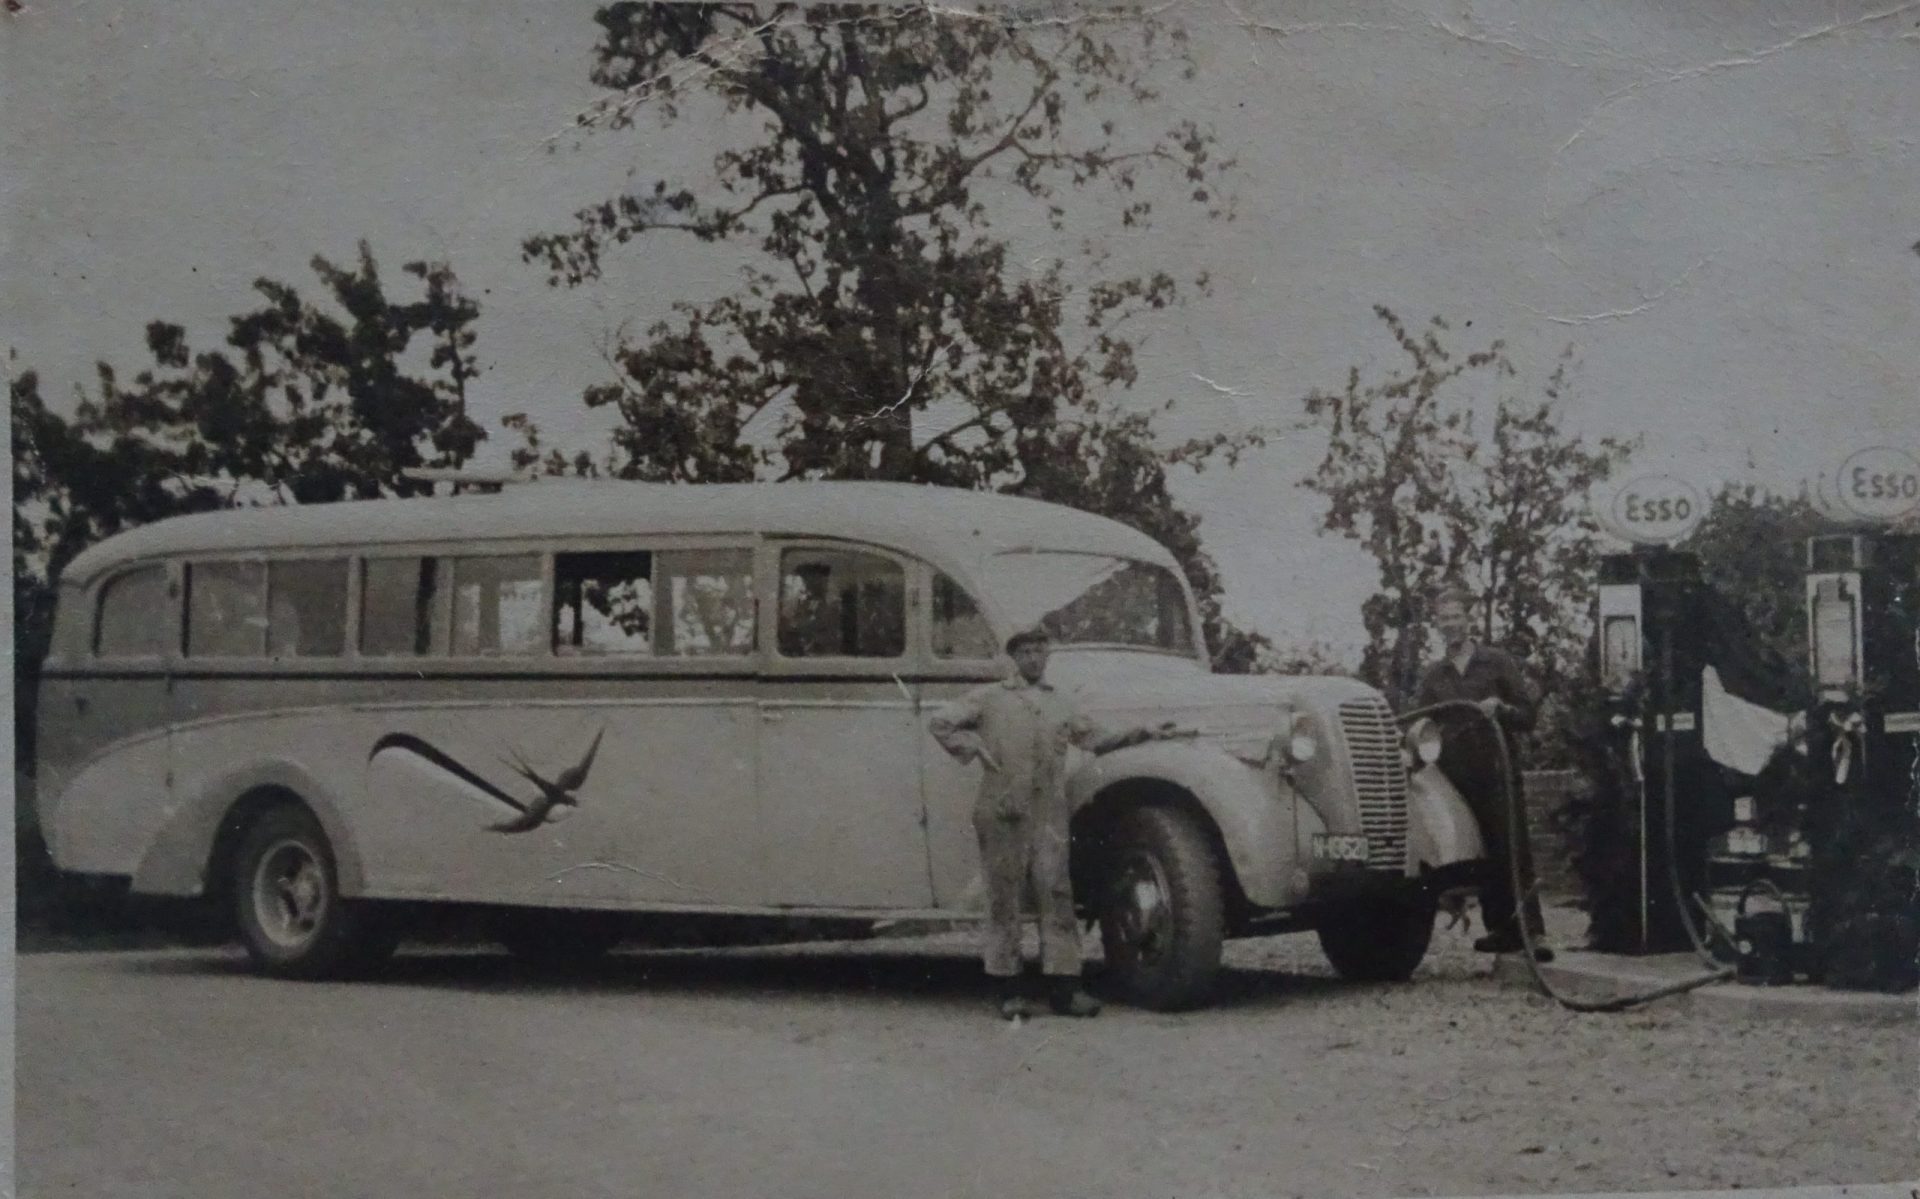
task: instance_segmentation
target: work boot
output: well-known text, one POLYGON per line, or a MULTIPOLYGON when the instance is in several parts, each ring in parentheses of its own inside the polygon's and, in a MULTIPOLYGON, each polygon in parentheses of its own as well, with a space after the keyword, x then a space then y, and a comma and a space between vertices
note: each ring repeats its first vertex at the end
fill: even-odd
POLYGON ((1080 1018, 1097 1016, 1102 1009, 1101 1003, 1083 990, 1077 977, 1062 977, 1051 981, 1049 1004, 1052 1011, 1058 1015, 1080 1018))
POLYGON ((1035 1013, 1034 1005, 1028 995, 1025 980, 1015 977, 1001 980, 996 1000, 998 1014, 1005 1020, 1016 1022, 1032 1017, 1035 1013))
MULTIPOLYGON (((1473 947, 1476 952, 1500 954, 1523 953, 1527 947, 1516 930, 1484 935, 1474 941, 1473 947)), ((1543 964, 1552 962, 1555 956, 1553 950, 1544 945, 1536 943, 1533 953, 1534 960, 1543 964)))

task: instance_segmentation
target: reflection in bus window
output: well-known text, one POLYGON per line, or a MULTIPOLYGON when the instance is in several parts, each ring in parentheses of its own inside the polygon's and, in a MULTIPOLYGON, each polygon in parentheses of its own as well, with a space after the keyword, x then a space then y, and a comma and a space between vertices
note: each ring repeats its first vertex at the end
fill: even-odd
POLYGON ((480 656, 534 654, 541 652, 544 620, 540 559, 533 555, 456 558, 453 564, 453 592, 454 608, 452 653, 457 656, 480 656))
POLYGON ((979 659, 996 657, 999 649, 984 616, 971 596, 942 572, 934 576, 932 596, 932 649, 937 658, 979 659))
POLYGON ((272 561, 268 568, 269 617, 267 630, 269 655, 275 657, 339 656, 345 649, 345 621, 347 605, 347 561, 342 559, 272 561))
POLYGON ((95 635, 95 652, 107 657, 142 657, 161 656, 167 653, 173 628, 167 599, 165 569, 157 564, 127 572, 107 584, 101 597, 95 635))
POLYGON ((553 640, 557 653, 648 655, 652 653, 653 593, 650 552, 563 553, 555 556, 555 601, 553 640))
POLYGON ((255 561, 194 563, 189 567, 187 651, 191 657, 261 657, 265 646, 265 564, 255 561))
POLYGON ((1056 642, 1111 645, 1161 650, 1191 657, 1195 645, 1186 596, 1175 575, 1164 567, 1107 555, 1059 551, 1009 551, 988 558, 984 575, 985 589, 1012 627, 1043 626, 1056 642))
POLYGON ((659 652, 664 655, 691 656, 749 655, 755 648, 755 608, 751 551, 746 548, 663 552, 658 555, 656 582, 665 604, 659 631, 659 652))
POLYGON ((424 655, 435 651, 441 640, 437 635, 441 624, 438 562, 432 558, 372 558, 364 561, 361 631, 361 653, 373 657, 424 655))
POLYGON ((779 644, 781 654, 790 657, 836 656, 898 657, 905 649, 905 572, 897 562, 874 554, 840 550, 789 549, 781 557, 779 644))

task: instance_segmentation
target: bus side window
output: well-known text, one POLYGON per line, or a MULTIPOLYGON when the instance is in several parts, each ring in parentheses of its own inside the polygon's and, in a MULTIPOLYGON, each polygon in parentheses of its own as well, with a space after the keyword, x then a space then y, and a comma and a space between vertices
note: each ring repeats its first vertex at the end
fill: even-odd
POLYGON ((755 649, 755 604, 752 551, 744 549, 665 551, 658 553, 655 592, 657 649, 661 655, 685 657, 750 655, 755 649))
POLYGON ((273 657, 340 656, 346 650, 347 564, 345 559, 323 560, 299 560, 272 561, 268 567, 268 653, 273 657))
POLYGON ((554 649, 560 654, 593 654, 651 655, 653 651, 652 633, 654 606, 651 553, 639 552, 564 553, 555 555, 554 649))
POLYGON ((260 657, 264 654, 266 625, 264 563, 257 561, 193 562, 188 569, 187 654, 194 657, 260 657))
POLYGON ((972 597, 943 573, 935 572, 932 595, 932 647, 935 657, 945 659, 979 659, 996 657, 999 651, 990 628, 972 597))
POLYGON ((842 656, 893 658, 905 653, 905 572, 898 562, 875 554, 845 550, 789 549, 781 554, 779 650, 786 657, 842 656))
POLYGON ((454 608, 452 652, 455 656, 535 655, 543 651, 545 616, 540 557, 533 555, 457 557, 453 563, 453 590, 454 608))
POLYGON ((364 561, 361 631, 361 654, 371 657, 412 656, 432 653, 445 642, 441 636, 441 568, 436 558, 369 558, 364 561))
POLYGON ((95 654, 104 657, 157 657, 166 655, 175 629, 164 615, 170 612, 164 566, 153 565, 138 568, 113 578, 103 586, 99 602, 94 641, 95 654))

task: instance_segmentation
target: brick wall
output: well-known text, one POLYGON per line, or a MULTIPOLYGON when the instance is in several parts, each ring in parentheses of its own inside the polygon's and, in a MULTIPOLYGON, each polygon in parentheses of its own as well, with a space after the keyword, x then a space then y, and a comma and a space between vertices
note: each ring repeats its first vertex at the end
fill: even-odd
POLYGON ((1551 899, 1577 898, 1583 889, 1569 859, 1565 841, 1559 830, 1559 817, 1569 799, 1585 783, 1577 771, 1525 771, 1525 786, 1533 860, 1542 898, 1551 899))

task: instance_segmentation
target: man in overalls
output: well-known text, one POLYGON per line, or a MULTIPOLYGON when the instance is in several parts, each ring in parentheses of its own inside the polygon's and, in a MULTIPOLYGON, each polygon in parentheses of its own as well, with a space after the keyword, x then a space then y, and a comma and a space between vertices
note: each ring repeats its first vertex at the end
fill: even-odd
POLYGON ((1101 1004, 1082 990, 1080 940, 1069 873, 1070 808, 1065 786, 1067 748, 1072 744, 1099 754, 1147 740, 1172 728, 1105 733, 1078 712, 1071 700, 1043 679, 1051 645, 1045 631, 1034 629, 1014 634, 1004 646, 1017 668, 1007 679, 978 689, 934 714, 929 730, 946 751, 962 762, 980 761, 985 768, 974 816, 988 901, 983 953, 986 974, 998 981, 999 1012, 1014 1021, 1033 1014, 1032 1000, 1021 980, 1020 926, 1023 887, 1029 884, 1037 903, 1047 997, 1054 1013, 1077 1017, 1097 1016, 1101 1004))
MULTIPOLYGON (((1526 826, 1526 805, 1518 768, 1516 737, 1534 728, 1538 705, 1515 660, 1502 650, 1475 642, 1472 612, 1475 597, 1463 587, 1447 586, 1435 595, 1433 620, 1445 643, 1445 655, 1426 670, 1413 705, 1418 708, 1456 699, 1474 703, 1507 734, 1515 772, 1511 787, 1520 830, 1517 842, 1510 834, 1515 821, 1506 804, 1497 743, 1485 720, 1457 709, 1435 715, 1444 735, 1439 767, 1470 805, 1483 832, 1492 868, 1479 893, 1486 933, 1473 944, 1477 952, 1516 953, 1524 948, 1517 917, 1526 919, 1528 930, 1538 935, 1543 929, 1541 908, 1532 888, 1533 870, 1526 826), (1521 905, 1512 885, 1511 854, 1519 855, 1521 877, 1529 888, 1521 905)), ((1535 954, 1540 961, 1552 961, 1552 951, 1540 945, 1535 954)))

